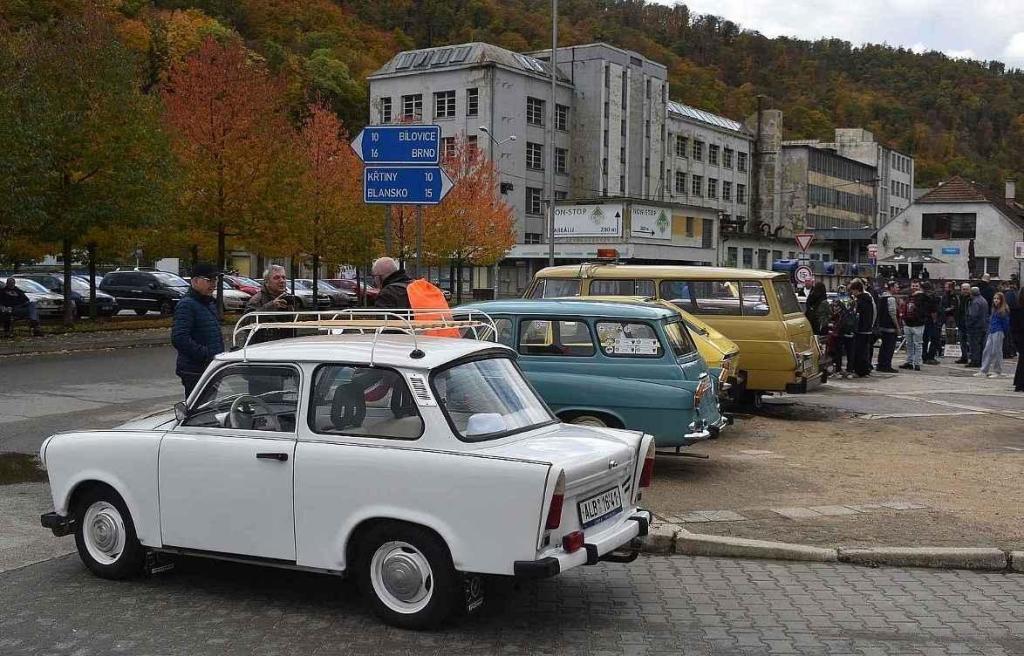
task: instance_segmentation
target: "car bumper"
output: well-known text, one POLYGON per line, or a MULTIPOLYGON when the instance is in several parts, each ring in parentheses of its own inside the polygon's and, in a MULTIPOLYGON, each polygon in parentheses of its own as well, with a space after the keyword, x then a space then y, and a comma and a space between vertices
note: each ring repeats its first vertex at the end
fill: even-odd
POLYGON ((796 394, 808 393, 820 387, 825 383, 824 373, 820 371, 809 376, 801 376, 796 382, 787 384, 785 390, 787 393, 796 394))
POLYGON ((644 510, 638 510, 621 522, 606 530, 589 537, 586 541, 583 548, 571 553, 559 552, 534 561, 515 561, 513 565, 514 575, 521 578, 543 578, 550 577, 577 566, 595 564, 603 560, 614 562, 628 562, 637 556, 648 533, 651 520, 651 512, 644 510))
POLYGON ((55 536, 60 537, 68 535, 74 532, 75 528, 73 519, 55 512, 50 512, 40 515, 40 521, 42 526, 51 530, 55 536))

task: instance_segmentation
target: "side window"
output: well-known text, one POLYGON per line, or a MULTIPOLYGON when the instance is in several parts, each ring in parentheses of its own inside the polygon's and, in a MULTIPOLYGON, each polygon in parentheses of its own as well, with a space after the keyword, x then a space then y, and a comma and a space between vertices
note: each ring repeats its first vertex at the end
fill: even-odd
POLYGON ((743 316, 765 316, 769 314, 770 308, 761 282, 756 281, 742 283, 743 316))
POLYGON ((515 340, 513 330, 513 324, 511 320, 503 318, 499 318, 494 321, 496 330, 496 341, 501 344, 515 348, 515 340))
POLYGON ((694 314, 737 316, 741 315, 739 283, 732 281, 690 281, 689 285, 693 295, 696 308, 694 314))
POLYGON ((662 345, 655 330, 649 324, 625 321, 602 321, 595 324, 602 351, 610 357, 640 357, 661 358, 664 352, 662 345))
POLYGON ((341 435, 414 440, 422 435, 425 426, 403 376, 393 370, 345 365, 322 365, 315 372, 307 422, 313 432, 325 435, 341 435))
POLYGON ((691 292, 689 282, 675 280, 677 281, 664 281, 660 283, 659 290, 659 297, 672 303, 687 312, 696 313, 697 309, 694 296, 691 292))
POLYGON ((592 280, 589 289, 589 295, 594 296, 654 296, 654 283, 650 280, 592 280))
POLYGON ((294 432, 296 425, 296 412, 299 393, 299 376, 295 368, 279 365, 245 365, 227 367, 215 375, 204 388, 184 425, 197 427, 226 428, 280 432, 294 432))
POLYGON ((779 300, 782 313, 785 314, 800 312, 800 306, 795 294, 792 284, 787 280, 783 279, 773 281, 774 290, 779 300))
POLYGON ((520 341, 519 352, 525 355, 550 355, 583 357, 594 355, 595 349, 589 329, 586 323, 578 321, 563 320, 529 319, 520 322, 520 341))
POLYGON ((546 279, 538 279, 530 291, 529 298, 545 298, 576 297, 580 296, 581 288, 581 279, 570 279, 548 278, 546 279))

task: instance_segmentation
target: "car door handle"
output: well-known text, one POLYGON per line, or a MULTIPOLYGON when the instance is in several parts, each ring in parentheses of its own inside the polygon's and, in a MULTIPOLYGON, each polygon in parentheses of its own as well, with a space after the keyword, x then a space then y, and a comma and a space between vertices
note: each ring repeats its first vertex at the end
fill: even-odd
POLYGON ((288 459, 288 453, 257 453, 256 456, 257 459, 265 459, 276 460, 282 462, 286 462, 288 459))

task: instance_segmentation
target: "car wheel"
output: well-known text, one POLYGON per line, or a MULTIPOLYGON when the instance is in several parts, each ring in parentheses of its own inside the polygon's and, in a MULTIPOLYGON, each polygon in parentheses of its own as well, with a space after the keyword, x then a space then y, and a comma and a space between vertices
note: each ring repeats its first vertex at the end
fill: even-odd
POLYGON ((135 309, 134 311, 136 315, 141 316, 145 316, 148 312, 148 310, 144 309, 135 309))
POLYGON ((608 427, 608 423, 603 419, 597 416, 583 414, 585 415, 578 415, 569 420, 569 424, 598 427, 608 427))
POLYGON ((76 545, 81 559, 88 569, 98 576, 109 579, 124 579, 134 577, 142 572, 145 560, 145 550, 138 540, 131 517, 121 497, 111 489, 98 488, 86 493, 77 505, 75 533, 76 545))
POLYGON ((368 599, 376 615, 390 625, 408 629, 427 629, 439 626, 453 614, 460 594, 459 578, 446 545, 436 535, 421 527, 387 521, 368 530, 360 542, 356 566, 359 588, 368 599))
POLYGON ((159 311, 162 316, 172 315, 174 311, 174 307, 170 300, 165 299, 160 303, 159 307, 159 311))

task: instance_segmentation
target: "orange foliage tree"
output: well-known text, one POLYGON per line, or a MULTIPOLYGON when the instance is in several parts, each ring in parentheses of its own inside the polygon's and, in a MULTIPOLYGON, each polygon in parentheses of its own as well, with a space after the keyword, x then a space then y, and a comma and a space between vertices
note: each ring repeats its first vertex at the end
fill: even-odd
POLYGON ((455 139, 454 147, 444 155, 442 166, 455 184, 441 204, 424 209, 425 248, 437 258, 446 258, 453 264, 456 275, 455 297, 461 299, 462 268, 466 265, 485 266, 498 262, 515 243, 514 212, 499 194, 499 172, 493 161, 489 160, 475 144, 470 142, 462 135, 455 139))
MULTIPOLYGON (((195 53, 171 68, 163 92, 166 120, 172 130, 173 146, 184 171, 179 215, 186 221, 183 231, 191 227, 217 235, 217 266, 225 267, 227 237, 236 237, 240 244, 252 250, 281 255, 283 232, 280 219, 296 215, 301 168, 295 135, 287 115, 283 81, 270 75, 238 42, 222 44, 209 37, 195 53)), ((222 290, 218 289, 218 304, 222 306, 222 290)))

